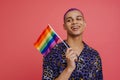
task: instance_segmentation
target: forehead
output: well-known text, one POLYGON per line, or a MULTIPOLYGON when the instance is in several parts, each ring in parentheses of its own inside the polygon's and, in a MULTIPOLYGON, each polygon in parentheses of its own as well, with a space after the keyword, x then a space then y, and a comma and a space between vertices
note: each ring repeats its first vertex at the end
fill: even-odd
POLYGON ((78 16, 83 17, 83 16, 81 12, 77 10, 75 10, 68 12, 65 16, 65 18, 70 17, 74 17, 78 16))

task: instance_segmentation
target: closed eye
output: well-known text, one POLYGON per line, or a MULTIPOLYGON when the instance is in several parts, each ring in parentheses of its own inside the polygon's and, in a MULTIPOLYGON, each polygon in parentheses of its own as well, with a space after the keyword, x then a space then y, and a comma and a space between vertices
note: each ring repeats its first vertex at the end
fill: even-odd
POLYGON ((83 20, 83 17, 79 17, 81 16, 77 17, 76 21, 77 20, 83 20))

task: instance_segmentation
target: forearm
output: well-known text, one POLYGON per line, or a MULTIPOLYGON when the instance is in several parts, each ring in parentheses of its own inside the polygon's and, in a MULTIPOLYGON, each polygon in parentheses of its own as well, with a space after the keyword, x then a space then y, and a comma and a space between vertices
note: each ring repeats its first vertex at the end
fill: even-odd
POLYGON ((73 71, 73 70, 66 68, 64 70, 55 80, 68 80, 70 77, 73 71))

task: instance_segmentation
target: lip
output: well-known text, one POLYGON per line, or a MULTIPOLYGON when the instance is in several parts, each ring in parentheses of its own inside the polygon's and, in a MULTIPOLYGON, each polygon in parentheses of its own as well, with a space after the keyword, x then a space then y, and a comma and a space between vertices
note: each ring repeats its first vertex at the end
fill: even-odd
POLYGON ((79 26, 72 26, 71 29, 75 31, 79 29, 81 27, 79 26))

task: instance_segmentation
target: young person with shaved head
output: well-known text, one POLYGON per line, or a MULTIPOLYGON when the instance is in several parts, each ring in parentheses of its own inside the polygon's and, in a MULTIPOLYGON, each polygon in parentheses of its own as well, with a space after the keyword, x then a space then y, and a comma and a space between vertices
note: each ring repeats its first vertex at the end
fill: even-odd
POLYGON ((102 64, 100 56, 98 52, 94 49, 87 45, 83 40, 83 33, 86 26, 86 24, 85 19, 83 14, 80 10, 75 8, 71 8, 65 13, 64 18, 64 22, 63 26, 67 33, 67 37, 64 41, 67 45, 70 48, 66 48, 66 47, 63 43, 63 42, 57 44, 45 58, 44 56, 43 67, 43 74, 42 79, 45 80, 103 80, 102 68, 102 64))

